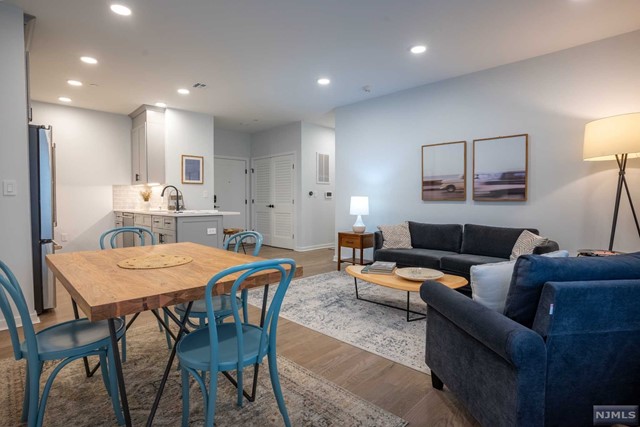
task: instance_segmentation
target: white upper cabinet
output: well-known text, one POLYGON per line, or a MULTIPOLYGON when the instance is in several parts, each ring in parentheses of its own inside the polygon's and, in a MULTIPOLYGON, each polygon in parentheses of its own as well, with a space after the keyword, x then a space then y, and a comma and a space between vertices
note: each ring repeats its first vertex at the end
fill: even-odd
POLYGON ((143 105, 129 115, 133 120, 131 137, 132 147, 132 184, 147 184, 154 183, 161 184, 165 183, 165 124, 164 109, 147 105, 143 105))

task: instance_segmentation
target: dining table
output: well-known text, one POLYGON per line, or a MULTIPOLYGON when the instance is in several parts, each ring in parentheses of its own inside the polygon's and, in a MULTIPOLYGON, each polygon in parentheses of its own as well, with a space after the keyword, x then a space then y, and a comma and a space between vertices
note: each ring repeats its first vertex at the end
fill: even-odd
MULTIPOLYGON (((167 330, 169 326, 157 314, 157 309, 162 309, 179 327, 178 334, 170 333, 176 343, 187 330, 188 313, 181 320, 168 308, 178 303, 186 303, 189 311, 193 301, 204 298, 206 285, 214 275, 228 268, 262 260, 262 258, 189 242, 179 243, 100 250, 58 253, 47 255, 46 262, 55 277, 69 293, 73 301, 91 321, 108 321, 110 336, 114 350, 115 367, 126 426, 132 426, 114 319, 128 315, 134 315, 127 325, 127 329, 140 313, 151 310, 167 330), (128 259, 142 260, 164 258, 179 258, 189 261, 180 265, 155 268, 123 268, 128 259)), ((280 281, 280 273, 275 270, 265 270, 252 275, 241 285, 240 289, 264 287, 262 321, 267 300, 268 285, 280 281)), ((146 424, 151 425, 175 357, 176 345, 173 345, 161 383, 146 424)), ((218 295, 229 293, 234 282, 242 273, 238 272, 225 277, 213 289, 213 294, 218 295)), ((302 266, 297 266, 294 277, 300 277, 303 273, 302 266)))

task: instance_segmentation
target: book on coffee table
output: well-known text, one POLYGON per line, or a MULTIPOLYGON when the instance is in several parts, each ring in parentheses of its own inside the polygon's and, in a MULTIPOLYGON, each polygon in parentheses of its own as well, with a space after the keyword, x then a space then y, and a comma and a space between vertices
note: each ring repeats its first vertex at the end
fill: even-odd
POLYGON ((377 261, 372 264, 367 266, 362 269, 362 273, 379 274, 393 274, 396 268, 396 262, 389 262, 377 261))

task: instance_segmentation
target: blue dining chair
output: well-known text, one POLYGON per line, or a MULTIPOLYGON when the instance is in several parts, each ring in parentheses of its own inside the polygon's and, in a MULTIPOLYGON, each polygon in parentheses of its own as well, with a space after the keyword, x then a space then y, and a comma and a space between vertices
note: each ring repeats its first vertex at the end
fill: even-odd
MULTIPOLYGON (((223 248, 227 251, 232 244, 232 249, 237 253, 246 240, 252 239, 256 242, 252 253, 253 256, 258 256, 263 242, 263 237, 259 232, 253 231, 243 231, 230 236, 224 243, 223 248)), ((215 321, 219 323, 232 314, 231 301, 230 295, 213 296, 214 311, 216 314, 215 321)), ((199 319, 197 324, 189 322, 191 326, 198 328, 206 326, 207 314, 205 300, 198 300, 193 303, 189 316, 190 318, 199 319)), ((241 297, 237 300, 242 306, 244 322, 248 324, 248 290, 242 290, 241 297)), ((180 303, 175 306, 175 310, 182 322, 187 307, 187 303, 180 303)), ((169 343, 169 337, 167 332, 167 340, 169 343)))
MULTIPOLYGON (((97 355, 100 359, 101 370, 105 387, 110 396, 118 424, 122 426, 125 422, 119 402, 116 371, 110 367, 115 366, 114 355, 107 321, 91 322, 86 318, 64 322, 47 328, 35 333, 27 305, 18 281, 7 265, 0 261, 0 308, 8 327, 14 354, 16 360, 26 359, 27 363, 25 389, 21 422, 27 422, 29 427, 42 426, 47 401, 52 384, 59 372, 69 363, 80 358, 97 355), (40 379, 44 361, 61 360, 48 377, 41 396, 40 393, 40 379), (11 303, 12 301, 22 322, 24 341, 21 343, 11 303)), ((115 319, 116 332, 118 337, 124 333, 124 322, 120 319, 115 319)))
MULTIPOLYGON (((117 237, 122 234, 131 233, 134 235, 134 240, 137 235, 141 245, 144 246, 147 241, 152 245, 156 245, 157 241, 155 236, 151 230, 145 227, 135 226, 131 227, 121 227, 110 229, 101 234, 99 241, 100 249, 107 249, 107 241, 110 248, 114 249, 117 248, 117 237)), ((122 362, 126 362, 126 334, 124 334, 121 340, 122 362)), ((168 315, 164 314, 165 325, 169 323, 168 315)), ((163 331, 163 326, 158 319, 158 325, 161 332, 163 331)), ((170 349, 170 337, 167 332, 167 342, 170 349)), ((157 316, 158 314, 158 310, 152 310, 157 316)), ((124 316, 120 318, 126 323, 126 319, 124 316)))
POLYGON ((236 371, 237 395, 237 405, 243 407, 243 368, 254 364, 256 371, 266 354, 268 360, 271 383, 278 406, 286 427, 291 425, 283 397, 278 375, 276 353, 276 338, 279 313, 284 296, 295 273, 296 267, 295 261, 291 259, 273 259, 241 265, 224 270, 211 278, 206 287, 205 300, 208 317, 211 319, 216 317, 212 292, 216 283, 230 275, 240 273, 231 288, 231 296, 236 295, 243 283, 254 274, 268 269, 280 274, 278 287, 264 317, 264 323, 260 326, 242 322, 239 313, 238 299, 230 298, 234 322, 223 323, 209 322, 208 327, 195 330, 182 338, 177 345, 177 353, 181 367, 183 412, 182 417, 182 426, 186 427, 189 423, 189 379, 191 375, 198 384, 203 396, 205 411, 205 426, 214 426, 218 372, 236 371))

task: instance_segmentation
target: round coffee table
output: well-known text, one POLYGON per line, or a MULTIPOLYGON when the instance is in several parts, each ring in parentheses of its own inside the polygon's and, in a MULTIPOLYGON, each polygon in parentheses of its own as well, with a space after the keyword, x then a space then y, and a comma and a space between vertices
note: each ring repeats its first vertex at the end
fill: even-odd
MULTIPOLYGON (((363 266, 353 265, 347 267, 345 271, 354 278, 355 290, 357 299, 405 311, 408 322, 424 319, 426 317, 425 313, 416 312, 410 309, 410 292, 419 292, 421 286, 423 282, 407 280, 394 274, 380 274, 362 273, 363 266), (358 287, 358 279, 377 285, 407 292, 407 301, 406 308, 390 305, 382 302, 366 299, 359 296, 358 287), (421 316, 419 317, 410 318, 410 314, 416 314, 421 316)), ((454 275, 447 274, 436 280, 434 280, 450 288, 455 289, 465 286, 469 282, 463 277, 454 275)))

